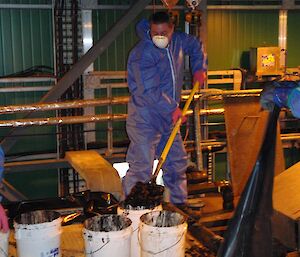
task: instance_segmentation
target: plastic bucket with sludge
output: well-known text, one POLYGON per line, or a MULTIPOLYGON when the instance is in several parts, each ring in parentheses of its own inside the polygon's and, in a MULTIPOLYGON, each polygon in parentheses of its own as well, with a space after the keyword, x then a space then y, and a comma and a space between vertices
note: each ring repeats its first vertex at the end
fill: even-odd
POLYGON ((17 245, 17 249, 18 257, 31 257, 38 256, 57 257, 61 256, 60 244, 61 240, 61 224, 62 220, 59 213, 54 211, 34 211, 19 215, 14 221, 15 237, 17 245))
POLYGON ((140 218, 143 214, 148 213, 154 211, 158 211, 162 210, 162 206, 160 204, 156 206, 139 206, 137 207, 125 206, 121 204, 118 208, 116 212, 120 215, 124 215, 132 221, 132 225, 133 231, 131 242, 131 257, 140 257, 141 255, 140 245, 138 241, 138 229, 140 221, 140 218))
POLYGON ((130 257, 130 250, 132 230, 131 224, 131 220, 123 216, 119 215, 99 215, 86 220, 84 223, 83 235, 85 244, 85 255, 92 257, 111 257, 115 256, 122 257, 130 257))
POLYGON ((0 257, 8 257, 8 253, 9 237, 9 232, 6 233, 0 232, 0 257))
POLYGON ((153 212, 142 215, 140 219, 139 234, 139 242, 141 246, 141 250, 142 252, 141 257, 185 257, 185 241, 187 229, 187 224, 185 218, 180 214, 175 212, 163 211, 158 212, 153 212))

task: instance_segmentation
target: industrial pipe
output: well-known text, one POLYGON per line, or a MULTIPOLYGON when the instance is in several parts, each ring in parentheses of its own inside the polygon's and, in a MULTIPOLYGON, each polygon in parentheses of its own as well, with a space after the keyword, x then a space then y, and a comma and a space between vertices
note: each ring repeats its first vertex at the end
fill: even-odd
MULTIPOLYGON (((129 96, 120 96, 122 97, 106 98, 98 99, 82 100, 68 101, 64 102, 48 103, 37 103, 29 105, 20 105, 0 106, 0 114, 4 114, 17 113, 31 111, 47 111, 63 109, 80 108, 96 106, 116 105, 127 104, 129 100, 129 96)), ((204 109, 200 110, 200 115, 220 115, 224 114, 224 108, 218 108, 216 109, 204 109)), ((193 112, 193 110, 188 110, 186 115, 191 115, 193 112)))
MULTIPOLYGON (((199 94, 195 94, 194 98, 197 99, 201 98, 222 97, 245 97, 256 96, 260 96, 262 89, 239 90, 229 90, 211 89, 202 89, 200 93, 199 94)), ((183 100, 187 100, 188 98, 188 96, 191 90, 183 90, 182 93, 183 94, 181 98, 183 100)))
MULTIPOLYGON (((0 121, 0 128, 7 127, 15 127, 34 126, 53 125, 74 124, 85 123, 96 122, 115 121, 126 120, 128 114, 100 114, 102 115, 80 116, 55 117, 45 118, 20 119, 18 120, 4 120, 0 121)), ((202 110, 200 111, 200 115, 208 115, 223 114, 225 109, 221 108, 220 109, 202 110)), ((193 110, 189 110, 186 115, 188 116, 193 114, 193 110)))
POLYGON ((114 114, 110 115, 106 114, 100 114, 102 115, 86 116, 76 116, 58 117, 54 117, 39 119, 40 118, 28 119, 12 120, 0 121, 0 128, 9 127, 17 127, 32 126, 55 125, 76 124, 81 123, 98 122, 115 121, 125 120, 127 116, 127 114, 114 114))
POLYGON ((122 97, 108 98, 97 99, 85 100, 80 100, 60 102, 50 103, 37 103, 29 105, 16 105, 4 106, 0 106, 0 114, 11 113, 15 113, 31 111, 46 111, 63 109, 80 108, 95 106, 117 105, 118 104, 127 104, 129 100, 129 96, 120 96, 122 97))

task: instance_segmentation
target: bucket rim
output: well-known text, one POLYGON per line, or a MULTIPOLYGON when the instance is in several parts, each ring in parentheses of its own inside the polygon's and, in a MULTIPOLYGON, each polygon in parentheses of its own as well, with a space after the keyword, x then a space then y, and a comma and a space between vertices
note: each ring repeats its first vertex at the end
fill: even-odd
POLYGON ((186 217, 180 213, 179 212, 164 210, 161 211, 157 210, 158 211, 154 211, 146 213, 142 215, 141 214, 140 220, 141 224, 146 225, 152 227, 158 227, 167 229, 170 228, 187 224, 187 217, 186 217), (180 218, 180 223, 170 226, 155 226, 151 224, 150 225, 148 221, 147 223, 146 217, 150 215, 154 216, 155 214, 158 217, 160 213, 165 213, 174 214, 178 215, 178 218, 180 218))
POLYGON ((155 202, 153 205, 143 206, 139 206, 125 205, 124 201, 121 201, 118 205, 119 208, 126 210, 133 211, 137 211, 152 210, 161 205, 163 203, 159 202, 155 202))
POLYGON ((119 232, 124 230, 128 228, 132 225, 132 220, 127 217, 123 215, 115 214, 106 214, 102 215, 97 215, 86 219, 83 223, 83 229, 88 231, 97 232, 107 232, 105 233, 112 232, 119 232), (93 221, 95 220, 112 218, 115 217, 119 219, 123 219, 125 224, 123 228, 122 226, 122 229, 114 230, 110 231, 98 230, 93 230, 88 227, 89 225, 88 223, 93 221))
POLYGON ((18 215, 13 219, 14 224, 21 225, 39 225, 47 223, 49 223, 53 222, 57 220, 57 223, 59 220, 61 224, 62 218, 61 220, 61 215, 59 212, 51 210, 34 210, 36 211, 25 212, 18 215), (34 223, 29 223, 25 221, 23 222, 21 221, 22 217, 22 215, 30 215, 35 214, 37 213, 52 214, 51 219, 52 220, 40 222, 34 223))

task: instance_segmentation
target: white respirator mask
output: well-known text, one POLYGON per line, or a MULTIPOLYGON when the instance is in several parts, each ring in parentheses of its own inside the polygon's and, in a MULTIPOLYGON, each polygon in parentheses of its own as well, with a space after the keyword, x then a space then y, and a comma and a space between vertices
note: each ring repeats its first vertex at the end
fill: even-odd
POLYGON ((166 48, 168 46, 169 42, 168 38, 165 36, 155 35, 157 36, 153 36, 152 39, 153 43, 159 48, 166 48))

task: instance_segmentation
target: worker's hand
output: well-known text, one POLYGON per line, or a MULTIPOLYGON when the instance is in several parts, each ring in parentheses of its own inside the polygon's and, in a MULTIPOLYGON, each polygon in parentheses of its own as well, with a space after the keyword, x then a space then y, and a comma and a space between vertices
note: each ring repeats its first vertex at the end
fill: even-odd
POLYGON ((4 232, 2 233, 7 233, 9 229, 8 222, 8 220, 4 209, 2 205, 0 203, 0 231, 4 232))
POLYGON ((193 76, 193 84, 195 84, 198 80, 199 84, 199 87, 202 88, 204 87, 204 82, 206 78, 206 75, 204 71, 200 70, 199 70, 195 72, 193 76))
POLYGON ((182 124, 186 122, 187 118, 184 116, 182 116, 182 112, 180 108, 178 106, 172 114, 172 120, 174 125, 180 117, 181 119, 182 117, 182 122, 181 122, 182 124))
POLYGON ((260 99, 260 103, 263 109, 270 111, 272 111, 273 110, 275 105, 274 100, 274 95, 275 87, 270 85, 267 85, 263 90, 261 93, 260 99))

